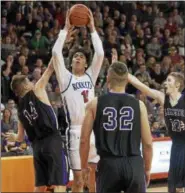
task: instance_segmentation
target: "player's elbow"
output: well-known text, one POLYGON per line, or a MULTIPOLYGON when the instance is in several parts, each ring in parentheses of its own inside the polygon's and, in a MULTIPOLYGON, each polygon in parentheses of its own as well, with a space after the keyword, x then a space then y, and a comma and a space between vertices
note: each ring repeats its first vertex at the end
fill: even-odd
POLYGON ((52 49, 52 56, 56 56, 57 55, 57 51, 54 46, 52 49))
POLYGON ((101 48, 98 53, 96 54, 103 59, 104 57, 104 51, 102 46, 102 50, 101 48))
POLYGON ((146 151, 154 149, 153 148, 152 141, 147 142, 143 143, 143 150, 147 150, 146 151))

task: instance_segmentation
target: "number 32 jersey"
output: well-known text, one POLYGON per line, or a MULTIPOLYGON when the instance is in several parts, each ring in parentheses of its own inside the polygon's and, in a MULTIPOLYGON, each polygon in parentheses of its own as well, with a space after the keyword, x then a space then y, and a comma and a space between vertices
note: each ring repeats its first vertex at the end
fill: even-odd
POLYGON ((109 93, 98 97, 96 116, 93 128, 95 136, 96 146, 98 155, 103 156, 140 156, 141 154, 140 149, 141 135, 140 108, 139 101, 133 97, 126 94, 118 93, 109 93))
POLYGON ((87 72, 82 76, 78 77, 72 74, 67 87, 62 93, 62 95, 64 106, 65 109, 68 122, 71 125, 82 125, 85 114, 85 110, 86 104, 90 101, 95 97, 94 92, 94 85, 92 81, 91 76, 87 72))

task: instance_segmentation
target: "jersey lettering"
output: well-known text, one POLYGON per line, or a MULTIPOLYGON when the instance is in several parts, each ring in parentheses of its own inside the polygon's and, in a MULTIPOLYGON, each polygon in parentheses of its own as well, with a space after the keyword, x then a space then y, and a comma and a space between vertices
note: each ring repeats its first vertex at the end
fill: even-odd
POLYGON ((134 116, 134 111, 132 107, 126 106, 124 108, 123 106, 118 113, 116 109, 112 107, 108 107, 104 108, 103 112, 103 116, 104 115, 108 116, 108 122, 103 124, 104 129, 108 131, 113 131, 117 128, 118 124, 118 122, 119 120, 119 130, 125 131, 126 130, 132 130, 133 126, 133 123, 132 123, 134 116), (117 118, 117 114, 119 113, 120 117, 118 121, 117 118))
POLYGON ((92 85, 91 82, 87 81, 83 82, 77 82, 72 84, 73 88, 75 91, 79 89, 85 89, 83 88, 88 89, 92 89, 92 85))
POLYGON ((25 117, 29 122, 30 125, 33 125, 33 121, 37 119, 38 118, 38 114, 34 106, 32 101, 30 101, 29 103, 30 109, 30 113, 29 111, 25 109, 23 112, 23 113, 25 117))

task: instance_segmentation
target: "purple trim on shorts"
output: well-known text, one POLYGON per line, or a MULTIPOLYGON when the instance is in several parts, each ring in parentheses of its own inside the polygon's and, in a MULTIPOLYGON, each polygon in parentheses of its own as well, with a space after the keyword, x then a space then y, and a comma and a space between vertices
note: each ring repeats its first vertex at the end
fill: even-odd
POLYGON ((67 177, 67 171, 66 160, 64 152, 64 150, 62 150, 62 165, 63 169, 62 176, 63 184, 67 185, 65 184, 68 182, 67 177))

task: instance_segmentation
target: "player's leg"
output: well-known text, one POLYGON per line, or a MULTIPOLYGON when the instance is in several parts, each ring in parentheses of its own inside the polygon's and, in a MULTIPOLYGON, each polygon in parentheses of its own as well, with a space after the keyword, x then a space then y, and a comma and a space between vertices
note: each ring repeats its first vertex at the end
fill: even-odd
POLYGON ((67 156, 64 148, 64 144, 62 143, 62 139, 60 135, 56 135, 47 139, 44 143, 46 144, 44 148, 43 147, 42 156, 44 157, 48 167, 48 185, 54 189, 54 192, 65 192, 66 190, 66 185, 68 184, 69 180, 69 169, 67 156))
POLYGON ((66 186, 56 186, 55 185, 54 192, 58 192, 63 193, 61 192, 66 192, 66 186))
POLYGON ((184 192, 185 182, 185 146, 183 146, 176 144, 177 145, 172 144, 171 153, 170 162, 170 166, 168 174, 168 190, 170 193, 173 192, 184 192))
POLYGON ((126 193, 130 193, 135 192, 133 193, 138 193, 142 192, 142 193, 146 192, 146 185, 145 178, 144 167, 143 158, 140 156, 134 156, 125 159, 124 162, 123 167, 124 165, 124 174, 123 172, 124 177, 124 181, 128 182, 126 185, 126 193))
POLYGON ((90 143, 90 148, 88 160, 89 165, 88 165, 90 169, 90 174, 89 178, 88 187, 89 192, 95 192, 96 186, 96 181, 95 176, 97 165, 97 164, 99 161, 99 156, 97 155, 97 151, 95 145, 95 138, 94 133, 91 134, 90 143))
POLYGON ((73 173, 74 179, 72 187, 72 192, 83 192, 83 186, 82 171, 80 170, 74 170, 73 168, 73 173))
POLYGON ((88 188, 89 192, 95 192, 96 186, 95 188, 96 180, 95 174, 96 172, 97 164, 95 163, 89 163, 88 165, 90 169, 90 173, 89 177, 88 188))
POLYGON ((74 126, 73 128, 72 126, 70 130, 67 130, 67 134, 68 152, 70 168, 72 169, 73 173, 73 178, 74 178, 72 186, 72 192, 83 192, 83 182, 82 178, 81 163, 79 148, 80 148, 80 142, 81 130, 81 126, 74 126))
POLYGON ((48 174, 47 173, 47 166, 43 159, 42 160, 42 156, 40 156, 40 148, 42 148, 43 147, 39 144, 34 144, 33 147, 33 159, 35 174, 35 185, 34 192, 45 192, 47 188, 48 183, 47 178, 48 174))
POLYGON ((96 178, 96 192, 106 193, 109 192, 121 192, 122 188, 121 190, 120 181, 122 184, 121 180, 120 171, 119 171, 117 166, 118 160, 116 160, 121 158, 116 158, 112 157, 110 158, 100 158, 100 160, 97 165, 96 178))
POLYGON ((47 187, 45 186, 38 186, 40 187, 35 187, 34 190, 34 192, 46 192, 47 187))

